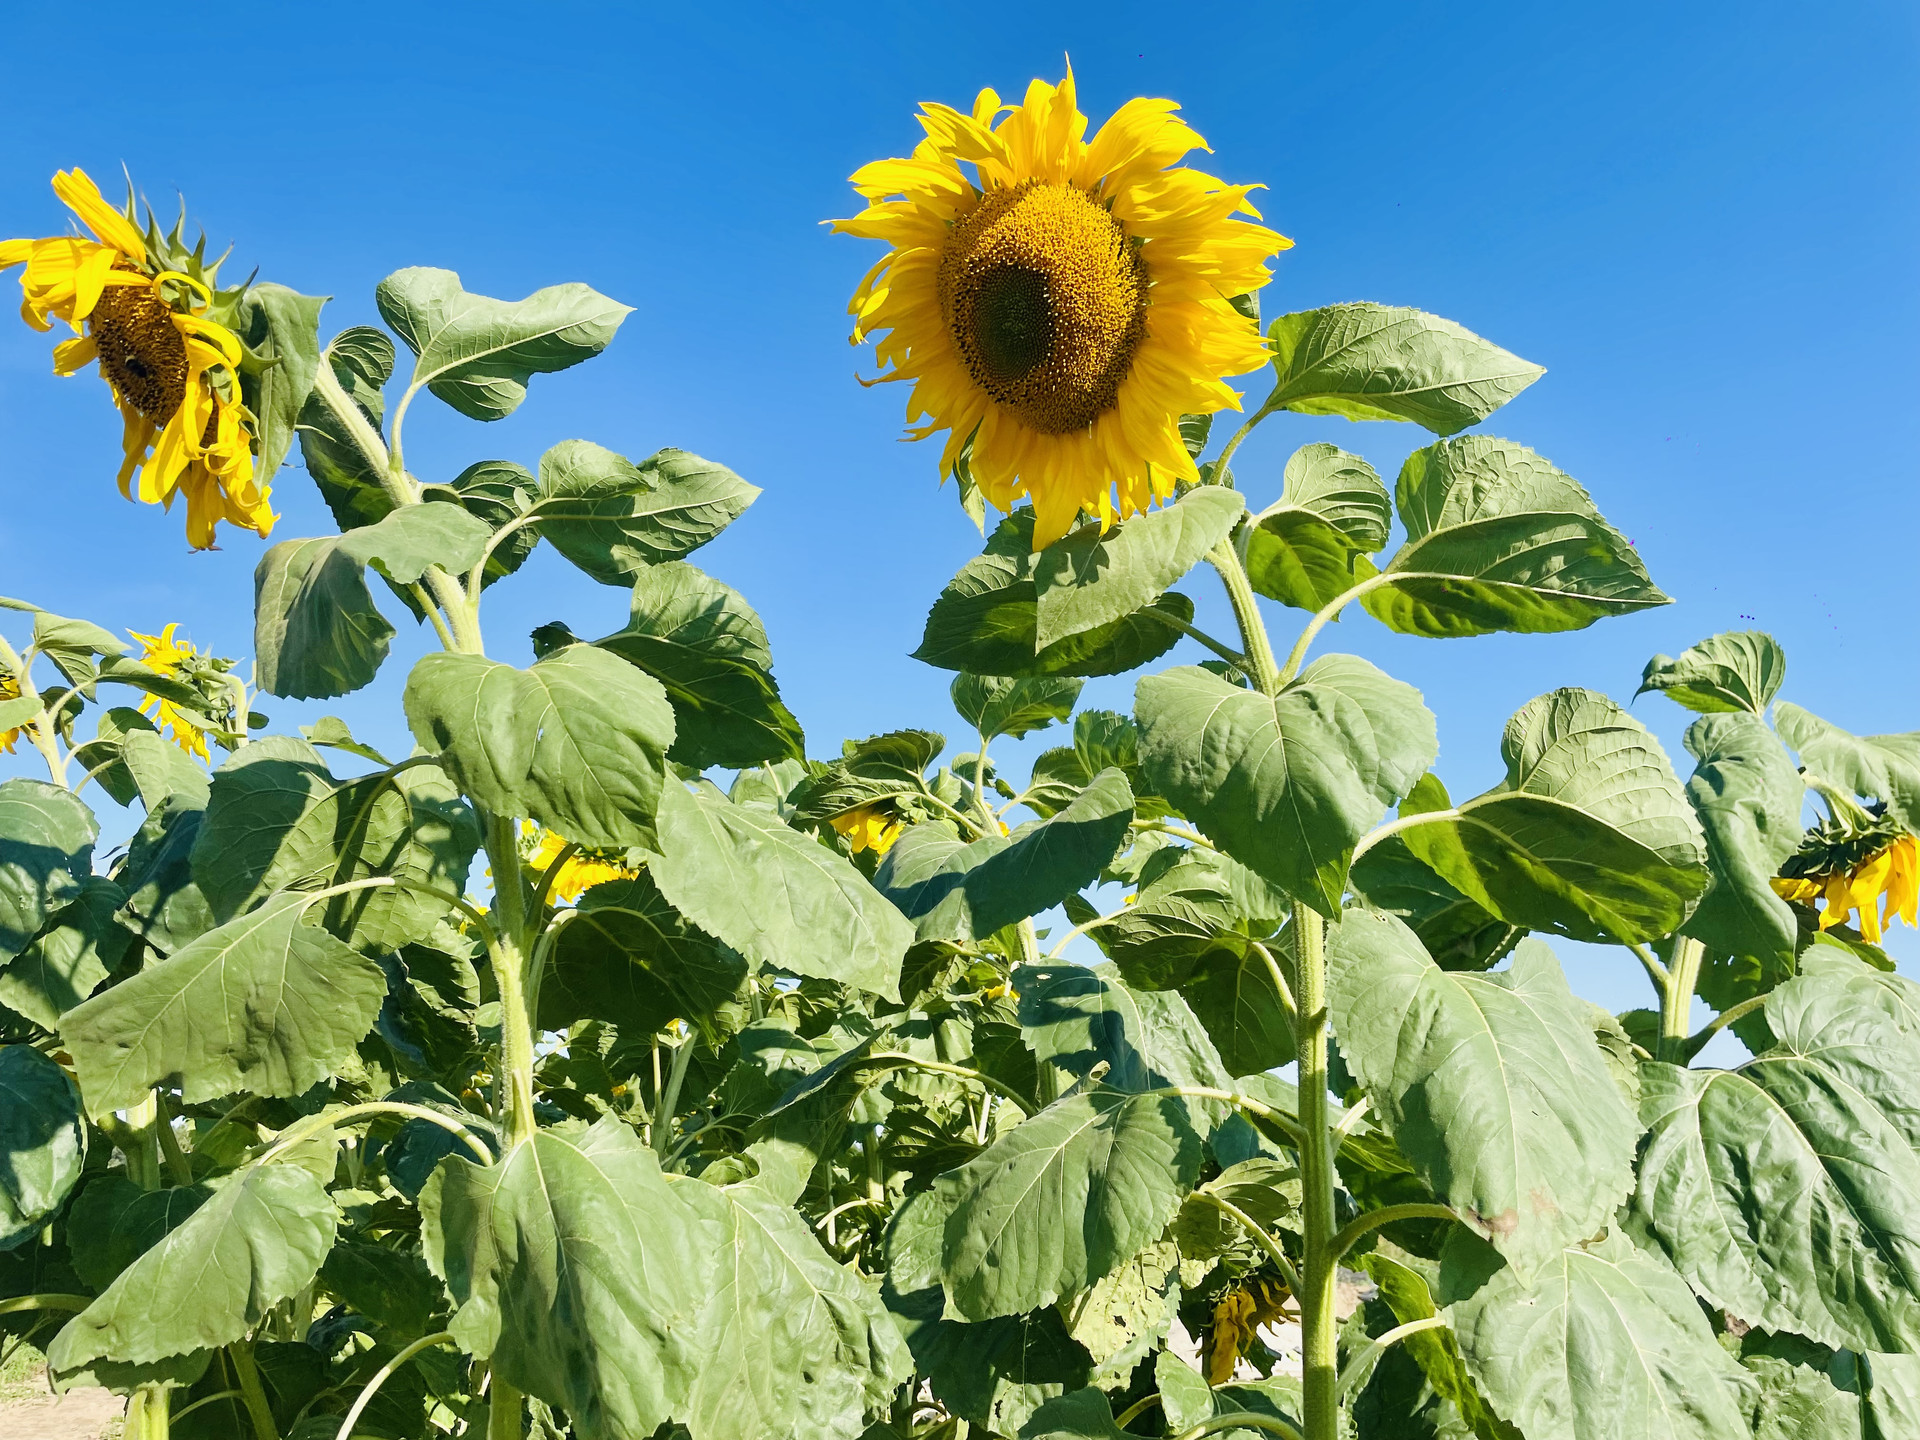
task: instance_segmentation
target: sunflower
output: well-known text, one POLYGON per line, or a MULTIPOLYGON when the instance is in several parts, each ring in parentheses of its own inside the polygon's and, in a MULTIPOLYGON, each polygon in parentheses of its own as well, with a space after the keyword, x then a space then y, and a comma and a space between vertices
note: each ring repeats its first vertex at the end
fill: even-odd
MULTIPOLYGON (((17 677, 10 671, 0 669, 0 701, 16 699, 21 693, 17 677)), ((0 730, 0 751, 12 754, 23 729, 17 726, 0 730)))
POLYGON ((871 850, 878 856, 884 856, 903 832, 903 821, 887 802, 875 802, 829 817, 829 823, 836 832, 848 840, 853 853, 871 850))
POLYGON ((1288 1290, 1278 1279, 1255 1275, 1234 1286, 1216 1303, 1207 1355, 1207 1378, 1210 1384, 1221 1385, 1230 1382, 1245 1345, 1256 1336, 1260 1328, 1283 1316, 1288 1290))
POLYGON ((1920 842, 1887 817, 1837 817, 1808 832, 1799 850, 1783 864, 1781 876, 1770 881, 1774 891, 1789 902, 1808 906, 1823 901, 1818 927, 1824 931, 1848 920, 1857 910, 1861 937, 1872 944, 1880 942, 1886 925, 1897 917, 1912 927, 1920 917, 1920 842))
POLYGON ((123 418, 123 461, 117 478, 122 494, 141 500, 171 507, 176 494, 186 496, 188 541, 197 549, 211 548, 221 520, 268 535, 275 521, 267 486, 255 479, 253 444, 239 392, 240 339, 204 314, 214 296, 205 281, 164 265, 129 216, 108 204, 90 177, 78 169, 54 175, 53 189, 96 238, 70 236, 0 241, 0 270, 21 265, 22 317, 35 329, 47 331, 58 318, 79 333, 55 347, 54 370, 65 377, 96 361, 123 418))
MULTIPOLYGON (((626 852, 575 849, 561 865, 548 890, 550 901, 574 903, 587 889, 607 881, 632 878, 639 873, 637 868, 625 863, 626 852)), ((533 846, 525 861, 529 868, 544 874, 571 843, 563 837, 532 822, 525 822, 524 836, 534 839, 533 846)))
POLYGON ((1179 416, 1239 407, 1239 395, 1219 378, 1257 370, 1269 358, 1256 325, 1231 302, 1268 282, 1265 261, 1292 243, 1274 231, 1233 217, 1259 214, 1246 201, 1252 186, 1234 186, 1174 162, 1206 141, 1176 116, 1173 101, 1130 99, 1088 142, 1071 72, 1057 88, 1035 79, 1019 106, 1006 106, 992 89, 981 91, 970 114, 928 103, 918 117, 926 135, 911 156, 869 163, 851 178, 868 208, 834 228, 891 245, 850 301, 856 344, 874 336, 883 379, 913 381, 907 415, 912 439, 948 430, 940 473, 963 472, 1003 511, 1025 494, 1034 505, 1036 549, 1064 536, 1084 511, 1107 526, 1200 479, 1178 429, 1179 416))
MULTIPOLYGON (((188 679, 208 662, 190 641, 175 639, 178 623, 169 623, 158 636, 129 631, 129 635, 144 647, 139 659, 150 669, 169 678, 188 679)), ((204 731, 194 716, 166 698, 148 693, 140 702, 140 710, 153 715, 156 721, 185 752, 211 763, 204 731)))

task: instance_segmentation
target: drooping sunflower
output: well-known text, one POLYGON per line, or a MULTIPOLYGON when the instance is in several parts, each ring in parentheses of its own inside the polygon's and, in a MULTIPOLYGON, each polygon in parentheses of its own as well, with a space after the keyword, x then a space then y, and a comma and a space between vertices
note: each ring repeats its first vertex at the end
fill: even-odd
POLYGON ((1887 816, 1838 816, 1807 832, 1798 851, 1782 865, 1781 875, 1770 882, 1774 891, 1790 902, 1811 907, 1821 901, 1819 929, 1828 930, 1858 913, 1860 936, 1870 943, 1880 943, 1886 926, 1898 917, 1910 926, 1920 923, 1920 842, 1887 816))
MULTIPOLYGON (((11 671, 0 668, 0 701, 15 699, 19 697, 21 693, 17 679, 11 671)), ((16 744, 22 732, 22 727, 15 727, 0 729, 0 750, 10 754, 14 753, 16 744)))
POLYGON ((878 856, 884 856, 903 832, 903 820, 888 802, 875 802, 829 817, 829 823, 836 832, 848 840, 853 853, 871 850, 878 856))
POLYGON ((1207 1379, 1210 1384, 1223 1385, 1231 1380, 1243 1350, 1262 1327, 1282 1318, 1289 1292, 1278 1278, 1255 1274, 1235 1285, 1215 1304, 1206 1361, 1207 1379))
POLYGON ((1239 395, 1220 378, 1256 370, 1269 359, 1256 325, 1231 302, 1268 282, 1265 262, 1292 241, 1236 215, 1260 216, 1246 200, 1253 186, 1233 185, 1174 163, 1206 142, 1163 99, 1130 99, 1088 142, 1071 72, 1057 88, 1035 79, 1020 106, 1006 106, 992 89, 981 91, 970 114, 928 103, 918 117, 926 135, 910 156, 869 163, 851 178, 868 208, 834 228, 890 244, 851 299, 855 344, 873 337, 884 380, 912 381, 908 418, 912 439, 949 431, 939 467, 944 477, 962 464, 989 501, 1007 512, 1023 494, 1034 503, 1036 548, 1063 537, 1083 512, 1109 525, 1200 478, 1178 430, 1179 416, 1239 407, 1239 395))
MULTIPOLYGON (((625 852, 576 849, 561 865, 548 890, 549 900, 572 904, 589 888, 607 881, 632 878, 639 871, 625 862, 625 852)), ((532 848, 526 857, 526 865, 538 875, 543 875, 570 844, 564 836, 528 821, 522 835, 533 839, 532 848)))
MULTIPOLYGON (((127 631, 144 648, 139 660, 153 671, 171 678, 188 679, 209 662, 190 641, 175 639, 178 623, 169 623, 158 636, 127 631)), ((158 726, 166 731, 180 748, 204 762, 211 762, 204 730, 197 718, 164 697, 148 694, 141 699, 139 709, 153 716, 158 726)))
POLYGON ((219 521, 246 527, 266 538, 275 522, 267 485, 256 480, 252 435, 241 396, 238 370, 243 348, 236 334, 204 315, 214 296, 205 280, 166 266, 131 217, 106 202, 94 182, 81 170, 56 173, 52 188, 93 235, 0 241, 0 270, 21 265, 22 316, 34 329, 48 331, 56 319, 71 325, 77 337, 55 346, 54 369, 65 377, 96 361, 123 418, 123 461, 117 479, 123 495, 140 501, 171 506, 176 495, 186 496, 188 541, 198 550, 213 547, 219 521))

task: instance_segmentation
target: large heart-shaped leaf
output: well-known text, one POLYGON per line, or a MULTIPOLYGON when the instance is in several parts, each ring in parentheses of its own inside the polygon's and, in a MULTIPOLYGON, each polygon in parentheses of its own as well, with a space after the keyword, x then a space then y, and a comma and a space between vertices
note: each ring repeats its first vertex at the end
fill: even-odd
POLYGON ((461 578, 481 559, 494 528, 458 504, 437 503, 398 507, 374 525, 349 530, 338 538, 339 548, 361 565, 375 564, 387 578, 401 585, 419 580, 434 565, 461 578))
POLYGON ((58 1027, 59 1017, 85 1000, 120 963, 133 939, 131 932, 116 921, 116 912, 128 897, 115 881, 95 876, 83 880, 75 899, 58 911, 21 954, 0 968, 0 1003, 51 1032, 58 1027))
POLYGON ((679 449, 664 449, 636 465, 616 453, 586 441, 569 440, 545 452, 540 463, 539 494, 531 510, 541 533, 572 563, 603 584, 632 585, 648 566, 678 560, 720 534, 761 492, 724 467, 679 449))
POLYGON ((1719 633, 1687 649, 1677 658, 1658 654, 1646 664, 1638 693, 1661 692, 1687 708, 1703 714, 1743 711, 1762 716, 1783 683, 1786 669, 1785 653, 1771 635, 1756 631, 1719 633))
MULTIPOLYGON (((395 507, 372 460, 357 441, 352 430, 319 393, 310 393, 298 417, 297 430, 304 466, 315 481, 338 526, 343 531, 377 522, 395 507)), ((383 447, 384 386, 392 375, 395 353, 391 339, 376 327, 356 326, 340 333, 326 348, 322 357, 370 433, 383 447)))
POLYGON ((1802 762, 1822 778, 1851 790, 1854 794, 1883 801, 1896 819, 1910 831, 1920 831, 1920 732, 1858 737, 1791 703, 1782 701, 1774 709, 1780 737, 1800 754, 1802 762))
POLYGON ((698 1365, 683 1422, 696 1440, 834 1440, 861 1432, 864 1416, 883 1404, 914 1369, 904 1342, 877 1296, 859 1275, 827 1254, 805 1219, 757 1180, 721 1188, 691 1183, 676 1188, 676 1196, 720 1235, 698 1325, 698 1365))
POLYGON ((192 852, 196 882, 220 923, 230 920, 278 890, 323 888, 379 876, 393 877, 397 884, 351 891, 329 898, 319 916, 330 931, 357 948, 391 952, 426 937, 446 912, 446 900, 425 892, 463 894, 470 861, 480 842, 478 821, 437 766, 421 766, 344 781, 335 780, 316 751, 304 741, 276 735, 243 748, 219 773, 192 852))
POLYGON ((1039 616, 1039 572, 1045 556, 1032 553, 1033 515, 1023 509, 1006 518, 990 537, 983 553, 961 569, 936 599, 915 657, 938 667, 985 675, 1022 676, 1064 675, 1087 676, 1124 673, 1168 651, 1185 632, 1168 621, 1191 622, 1192 601, 1173 593, 1142 601, 1136 609, 1087 629, 1042 644, 1039 616))
POLYGON ((988 741, 1001 736, 1019 737, 1068 718, 1085 682, 1076 677, 1032 677, 1014 678, 961 673, 951 682, 950 695, 956 711, 988 741))
POLYGON ((1150 603, 1189 572, 1230 533, 1246 509, 1239 492, 1220 486, 1203 486, 1186 493, 1174 503, 1133 517, 1104 531, 1098 523, 1085 525, 1033 556, 1033 578, 1036 592, 1035 643, 1041 651, 1066 637, 1086 633, 1121 620, 1150 603))
POLYGON ((641 668, 661 682, 676 716, 676 737, 669 758, 699 768, 715 765, 741 768, 767 761, 804 758, 804 740, 799 724, 782 701, 771 671, 772 658, 760 617, 738 592, 681 561, 645 567, 636 577, 628 626, 593 643, 641 668))
POLYGON ((1330 917, 1338 911, 1353 847, 1430 765, 1438 748, 1435 723, 1417 691, 1355 656, 1319 658, 1273 697, 1241 688, 1199 667, 1180 667, 1141 679, 1136 694, 1142 763, 1149 780, 1212 841, 1242 864, 1330 917))
POLYGON ((1822 945, 1802 956, 1803 973, 1769 995, 1765 1017, 1779 1044, 1734 1071, 1688 1070, 1653 1063, 1642 1066, 1642 1115, 1652 1129, 1642 1157, 1635 1207, 1691 1283, 1715 1304, 1751 1323, 1859 1350, 1909 1351, 1920 1345, 1920 1299, 1910 1278, 1920 1271, 1920 987, 1822 945))
POLYGON ((88 807, 64 787, 20 777, 0 783, 0 964, 18 954, 45 925, 50 915, 75 898, 92 868, 92 849, 99 827, 88 807))
POLYGON ((667 902, 694 924, 747 957, 752 963, 834 980, 896 998, 901 959, 914 938, 913 926, 841 855, 758 807, 733 804, 713 793, 690 794, 676 782, 667 787, 660 810, 660 854, 650 870, 667 902))
POLYGON ((675 738, 674 716, 659 682, 611 654, 589 646, 569 645, 524 671, 471 654, 432 653, 417 663, 407 683, 403 704, 412 730, 424 748, 439 753, 467 796, 495 815, 527 815, 581 845, 611 848, 656 844, 655 818, 661 802, 666 752, 675 738))
POLYGON ((1674 932, 1709 881, 1700 826, 1657 741, 1610 699, 1593 691, 1569 687, 1535 699, 1510 719, 1501 745, 1509 772, 1505 784, 1401 832, 1410 852, 1485 911, 1512 924, 1595 942, 1645 942, 1674 932))
MULTIPOLYGON (((1349 881, 1371 908, 1398 916, 1410 926, 1429 955, 1444 969, 1483 970, 1505 955, 1526 932, 1493 914, 1461 892, 1411 852, 1402 835, 1390 835, 1369 847, 1353 864, 1349 881)), ((1398 810, 1401 818, 1453 809, 1453 804, 1440 778, 1430 773, 1417 782, 1398 810)))
MULTIPOLYGON (((1021 1033, 1042 1075, 1052 1071, 1056 1091, 1097 1077, 1109 1089, 1142 1092, 1176 1085, 1222 1088, 1232 1082, 1220 1056, 1179 993, 1131 989, 1111 965, 1086 966, 1057 962, 1016 967, 1014 977, 1021 1033)), ((1215 1112, 1198 1101, 1191 1112, 1204 1123, 1215 1112)))
POLYGON ((1579 1440, 1626 1435, 1638 1440, 1752 1440, 1746 1421, 1746 1375, 1716 1339, 1690 1290, 1668 1266, 1615 1232, 1597 1244, 1563 1251, 1529 1281, 1511 1267, 1500 1269, 1471 1295, 1451 1306, 1452 1326, 1469 1369, 1495 1410, 1532 1440, 1579 1440))
POLYGON ((1104 770, 1067 806, 1049 819, 1025 824, 1006 841, 992 835, 967 845, 935 827, 917 827, 892 848, 873 883, 917 926, 919 939, 967 940, 988 935, 1050 907, 1094 881, 1124 842, 1134 813, 1132 792, 1119 769, 1104 770))
POLYGON ((257 564, 255 575, 255 681, 262 691, 292 698, 332 698, 355 691, 371 681, 386 657, 394 629, 373 604, 361 563, 342 547, 340 537, 285 540, 270 547, 257 564))
POLYGON ((1604 1226, 1632 1187, 1632 1159, 1642 1126, 1610 1079, 1592 1030, 1550 949, 1540 941, 1523 941, 1506 971, 1483 975, 1441 971, 1398 918, 1351 909, 1328 932, 1329 1007, 1343 1058, 1372 1096, 1375 1108, 1420 1176, 1521 1273, 1530 1275, 1572 1241, 1587 1238, 1604 1226))
POLYGON ((976 1159, 937 1180, 935 1189, 952 1208, 945 1226, 939 1277, 951 1307, 968 1320, 982 1320, 1039 1309, 1110 1274, 1162 1234, 1184 1191, 1196 1181, 1204 1147, 1178 1097, 1127 1093, 1101 1087, 1058 1101, 996 1141, 976 1159))
POLYGON ((610 1117, 587 1130, 541 1130, 486 1169, 455 1158, 443 1162, 420 1197, 425 1255, 459 1307, 450 1326, 462 1348, 489 1359, 498 1378, 565 1410, 583 1440, 624 1440, 684 1414, 703 1359, 698 1320, 713 1278, 718 1227, 675 1197, 651 1152, 624 1123, 610 1117))
POLYGON ((497 420, 513 412, 525 398, 527 381, 536 373, 554 373, 591 358, 604 350, 631 309, 577 282, 546 287, 519 301, 508 302, 466 292, 454 271, 414 266, 391 274, 376 287, 376 302, 383 318, 417 355, 413 385, 422 385, 462 414, 480 421, 497 420))
POLYGON ((1703 828, 1712 880, 1683 932, 1703 942, 1712 953, 1748 957, 1782 974, 1790 970, 1798 945, 1798 926, 1792 909, 1773 890, 1769 882, 1800 842, 1805 785, 1780 740, 1755 713, 1708 714, 1688 728, 1684 743, 1699 762, 1685 789, 1703 828))
POLYGON ((381 967, 320 928, 302 922, 311 901, 300 894, 283 894, 194 940, 169 957, 88 1000, 62 1017, 59 1034, 73 1058, 90 1112, 100 1114, 141 1103, 153 1085, 175 1081, 189 1104, 245 1091, 265 1096, 294 1096, 332 1075, 371 1028, 387 987, 381 967))
POLYGON ((86 1156, 86 1130, 77 1090, 60 1066, 31 1046, 0 1045, 0 1250, 10 1249, 36 1237, 78 1182, 86 1156))
POLYGON ((1367 557, 1386 544, 1392 517, 1391 501, 1377 474, 1367 461, 1321 442, 1303 447, 1286 461, 1282 499, 1258 514, 1247 537, 1245 562, 1250 581, 1259 593, 1302 609, 1317 611, 1377 570, 1367 557))
POLYGON ((294 439, 296 423, 311 392, 321 358, 318 334, 319 315, 327 297, 306 296, 273 282, 258 282, 247 285, 235 298, 230 309, 219 307, 215 314, 244 344, 238 369, 242 399, 254 419, 256 442, 254 480, 264 487, 281 464, 294 439))
POLYGON ((1303 414, 1344 416, 1350 420, 1410 420, 1441 436, 1450 435, 1483 419, 1540 377, 1544 370, 1438 316, 1408 308, 1356 302, 1282 315, 1267 330, 1278 380, 1268 404, 1303 414))
POLYGON ((1508 631, 1539 633, 1583 628, 1601 618, 1669 603, 1669 598, 1653 584, 1632 545, 1602 518, 1584 488, 1533 451, 1510 441, 1475 435, 1438 443, 1409 455, 1396 484, 1396 503, 1409 537, 1381 573, 1391 582, 1364 597, 1363 606, 1388 626, 1403 633, 1445 637, 1508 631))
POLYGON ((318 1179, 298 1165, 251 1166, 213 1183, 213 1195, 123 1271, 99 1298, 60 1331, 48 1351, 49 1368, 65 1372, 96 1360, 140 1364, 228 1345, 248 1334, 276 1306, 309 1285, 333 1242, 340 1215, 318 1179))

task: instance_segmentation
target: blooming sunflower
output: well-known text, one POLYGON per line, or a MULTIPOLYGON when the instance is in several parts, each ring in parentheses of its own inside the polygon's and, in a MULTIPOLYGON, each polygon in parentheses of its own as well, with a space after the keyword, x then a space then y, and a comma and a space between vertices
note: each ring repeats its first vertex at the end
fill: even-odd
POLYGON ((1036 548, 1063 537, 1084 511, 1111 525, 1200 478, 1178 430, 1179 416, 1239 407, 1239 396, 1219 378, 1257 370, 1269 358, 1256 325, 1231 302, 1267 283, 1266 261, 1292 242, 1235 214, 1258 215, 1245 198, 1254 187, 1232 185, 1174 162, 1206 142, 1162 99, 1131 99, 1088 141, 1070 72, 1057 88, 1035 79, 1019 106, 1006 106, 992 89, 981 91, 970 114, 928 103, 918 117, 926 135, 910 156, 869 163, 851 178, 868 208, 834 228, 891 245, 852 297, 853 343, 874 337, 883 380, 913 381, 907 415, 912 439, 948 430, 940 473, 963 466, 988 499, 1005 511, 1023 494, 1034 503, 1036 548))
MULTIPOLYGON (((576 849, 561 865, 548 890, 550 900, 573 903, 588 889, 603 882, 634 877, 639 871, 625 862, 625 852, 576 849)), ((530 868, 543 874, 571 843, 557 833, 526 821, 523 836, 533 837, 534 844, 525 861, 530 868)))
MULTIPOLYGON (((171 678, 188 678, 207 663, 190 641, 175 639, 178 623, 169 623, 158 636, 129 631, 129 635, 144 647, 139 658, 149 669, 171 678)), ((210 757, 204 730, 193 716, 166 698, 149 694, 140 701, 140 710, 153 715, 156 721, 184 751, 210 763, 210 757)))
MULTIPOLYGON (((0 701, 15 699, 19 697, 21 693, 17 679, 11 671, 0 670, 0 701)), ((0 728, 0 750, 10 754, 14 753, 16 744, 22 732, 22 727, 0 728)))
POLYGON ((878 856, 884 856, 903 832, 903 819, 885 802, 875 802, 829 817, 829 823, 836 832, 847 839, 854 854, 870 849, 878 856))
POLYGON ((213 295, 203 280, 164 266, 130 216, 109 205, 84 171, 56 173, 53 189, 96 238, 68 236, 0 241, 0 270, 21 265, 22 316, 35 330, 50 330, 55 319, 68 323, 78 336, 55 347, 54 369, 65 377, 96 361, 122 415, 124 458, 117 478, 122 494, 142 501, 171 507, 176 494, 187 498, 187 538, 196 549, 212 548, 220 520, 268 535, 274 523, 267 485, 256 481, 253 443, 239 389, 240 339, 204 315, 213 295))
POLYGON ((1886 817, 1872 817, 1866 826, 1838 816, 1807 833, 1799 850, 1783 864, 1781 876, 1770 881, 1775 892, 1790 902, 1807 906, 1823 901, 1818 927, 1824 931, 1847 920, 1857 911, 1862 939, 1878 944, 1887 925, 1897 918, 1912 926, 1920 919, 1920 841, 1886 817))

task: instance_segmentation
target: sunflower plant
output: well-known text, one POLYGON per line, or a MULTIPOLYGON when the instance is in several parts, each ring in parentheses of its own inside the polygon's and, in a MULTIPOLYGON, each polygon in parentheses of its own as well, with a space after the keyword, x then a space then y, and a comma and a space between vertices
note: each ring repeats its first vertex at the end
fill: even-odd
POLYGON ((293 443, 339 527, 262 550, 250 666, 202 653, 172 624, 137 633, 0 600, 0 1127, 0 1336, 45 1348, 53 1380, 124 1393, 134 1440, 640 1440, 1074 1440, 1231 1435, 1667 1440, 1920 1434, 1920 995, 1878 946, 1920 906, 1920 734, 1858 737, 1784 699, 1781 648, 1749 631, 1650 660, 1639 687, 1690 709, 1691 776, 1607 693, 1561 687, 1521 707, 1498 740, 1505 780, 1457 800, 1437 773, 1436 722, 1417 691, 1359 656, 1316 652, 1329 621, 1359 611, 1392 632, 1438 639, 1569 630, 1669 602, 1582 485, 1531 449, 1478 428, 1542 369, 1424 311, 1355 302, 1259 318, 1268 262, 1286 246, 1234 186, 1179 163, 1203 142, 1166 100, 1133 100, 1090 135, 1070 79, 962 110, 929 104, 913 155, 863 168, 848 232, 888 247, 854 294, 855 325, 984 534, 984 549, 934 596, 917 657, 952 673, 950 729, 892 730, 811 757, 748 599, 688 561, 759 493, 726 466, 671 447, 634 460, 583 439, 422 476, 405 459, 405 419, 422 396, 487 423, 612 343, 628 308, 578 283, 496 300, 440 269, 402 269, 377 287, 382 322, 322 338, 320 302, 265 281, 222 291, 203 253, 70 172, 55 183, 89 235, 6 242, 33 326, 68 325, 56 370, 97 362, 123 420, 129 498, 186 496, 189 543, 273 526, 267 484, 293 443), (487 656, 483 602, 542 543, 619 595, 606 618, 540 626, 526 668, 487 656), (376 683, 402 612, 441 641, 400 686, 412 753, 384 755, 335 718, 277 733, 258 701, 340 697, 376 683), (1390 487, 1357 453, 1309 443, 1273 474, 1231 463, 1249 432, 1287 413, 1409 423, 1431 432, 1390 487), (1547 936, 1624 948, 1646 969, 1653 1004, 1616 1016, 1577 996, 1547 936), (1131 714, 1079 706, 1085 677, 1139 672, 1131 714), (1219 581, 1236 630, 1208 635, 1180 588, 1219 581), (99 854, 98 794, 138 810, 132 840, 99 854), (1052 731, 1022 780, 999 768, 996 741, 1052 731), (1696 1063, 1723 1029, 1754 1057, 1731 1070, 1696 1063))

